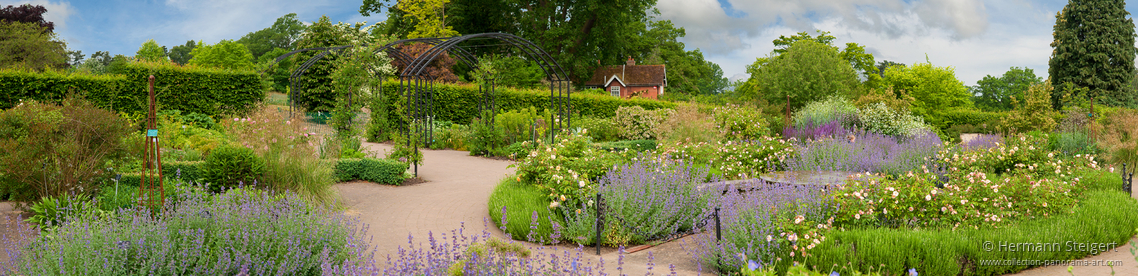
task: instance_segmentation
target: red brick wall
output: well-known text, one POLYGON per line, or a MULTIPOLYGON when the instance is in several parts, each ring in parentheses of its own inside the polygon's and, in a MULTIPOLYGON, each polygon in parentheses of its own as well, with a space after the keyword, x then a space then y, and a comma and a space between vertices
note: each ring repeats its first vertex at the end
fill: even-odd
POLYGON ((646 86, 648 87, 638 86, 628 87, 622 86, 620 82, 614 80, 609 83, 605 90, 607 92, 611 95, 611 87, 616 86, 620 87, 620 94, 621 98, 630 98, 633 94, 640 93, 638 97, 644 98, 657 99, 659 92, 659 86, 646 86))

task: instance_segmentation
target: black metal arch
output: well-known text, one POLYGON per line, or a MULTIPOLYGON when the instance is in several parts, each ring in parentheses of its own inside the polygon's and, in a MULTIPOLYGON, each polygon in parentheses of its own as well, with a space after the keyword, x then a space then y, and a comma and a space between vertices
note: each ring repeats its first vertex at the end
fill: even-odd
MULTIPOLYGON (((414 121, 419 121, 413 127, 425 134, 419 139, 410 139, 412 129, 407 129, 408 146, 412 147, 417 155, 420 143, 427 144, 432 140, 432 123, 434 116, 434 80, 424 74, 426 68, 444 53, 456 56, 459 61, 472 70, 478 68, 477 58, 464 48, 461 43, 472 40, 495 39, 520 50, 532 61, 536 62, 545 74, 549 82, 551 115, 547 124, 551 143, 560 130, 571 127, 570 114, 570 96, 571 82, 566 73, 555 59, 531 41, 509 33, 483 33, 454 37, 405 39, 389 43, 375 50, 373 54, 383 51, 393 58, 406 65, 398 75, 400 83, 400 93, 406 96, 408 101, 407 116, 414 121), (412 42, 425 43, 433 46, 417 57, 413 57, 399 50, 395 46, 412 42)), ((367 44, 298 49, 277 57, 273 65, 297 53, 309 51, 322 51, 298 66, 290 76, 290 90, 296 90, 299 80, 310 67, 333 51, 340 52, 346 49, 367 44)), ((479 113, 488 108, 495 111, 496 100, 493 94, 495 84, 491 83, 486 87, 480 87, 484 97, 479 104, 479 113)), ((289 94, 290 118, 293 105, 292 94, 289 94)), ((381 79, 380 90, 381 95, 383 84, 381 79)), ((271 65, 266 70, 272 69, 271 65)), ((417 175, 417 163, 415 169, 417 175)))

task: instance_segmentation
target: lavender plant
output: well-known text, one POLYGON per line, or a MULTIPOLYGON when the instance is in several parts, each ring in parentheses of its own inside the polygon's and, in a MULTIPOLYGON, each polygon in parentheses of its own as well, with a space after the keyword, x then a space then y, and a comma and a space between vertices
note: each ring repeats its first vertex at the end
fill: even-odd
POLYGON ((750 260, 762 266, 770 266, 786 258, 800 258, 810 250, 825 240, 824 232, 831 227, 833 210, 823 191, 812 185, 795 185, 767 182, 755 179, 746 186, 761 187, 751 192, 726 194, 719 203, 722 232, 722 240, 716 240, 714 229, 708 229, 697 236, 693 243, 685 243, 684 247, 699 263, 711 267, 716 267, 721 271, 738 271, 742 267, 747 267, 750 260))
POLYGON ((967 150, 985 150, 997 147, 1004 142, 1003 137, 999 135, 987 134, 980 134, 967 142, 963 144, 963 148, 967 150))
POLYGON ((845 139, 822 139, 814 141, 808 141, 799 152, 800 154, 786 163, 788 167, 795 170, 855 171, 860 172, 879 172, 895 175, 919 169, 922 165, 928 166, 937 153, 943 146, 938 136, 930 132, 904 139, 863 131, 855 131, 845 139))
POLYGON ((613 229, 609 230, 630 234, 629 243, 636 244, 658 239, 691 229, 697 221, 706 218, 717 198, 709 191, 700 191, 697 187, 706 177, 707 169, 697 169, 690 164, 681 161, 659 160, 642 154, 630 164, 622 165, 611 170, 600 181, 602 185, 598 190, 605 202, 604 211, 607 218, 623 229, 613 229))
POLYGON ((364 238, 366 227, 357 218, 350 218, 325 206, 311 205, 294 193, 273 194, 257 190, 240 188, 212 197, 205 193, 186 193, 176 200, 169 200, 160 213, 151 213, 147 208, 121 209, 113 216, 85 215, 68 221, 51 232, 33 237, 27 225, 20 224, 19 236, 5 237, 4 241, 9 260, 4 267, 4 274, 35 275, 81 274, 86 275, 161 275, 310 274, 375 270, 372 249, 364 238))

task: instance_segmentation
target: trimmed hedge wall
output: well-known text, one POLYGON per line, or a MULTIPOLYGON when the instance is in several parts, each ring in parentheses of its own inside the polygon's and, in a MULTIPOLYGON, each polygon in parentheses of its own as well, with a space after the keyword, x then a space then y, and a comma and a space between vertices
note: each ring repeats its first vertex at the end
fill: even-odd
POLYGON ((164 177, 172 179, 176 178, 180 175, 181 179, 187 182, 192 182, 197 183, 204 177, 203 167, 204 161, 175 161, 171 162, 162 162, 162 173, 164 177))
POLYGON ((195 112, 212 116, 224 114, 240 114, 253 109, 264 97, 263 85, 256 73, 158 63, 131 63, 109 75, 92 75, 80 73, 42 72, 38 73, 26 70, 0 70, 0 110, 14 107, 22 99, 33 99, 43 101, 58 102, 72 92, 83 95, 97 106, 117 111, 130 119, 143 119, 147 109, 147 76, 155 75, 155 90, 160 110, 178 109, 187 114, 195 112))
POLYGON ((960 125, 964 124, 979 125, 987 123, 987 124, 992 125, 998 124, 1007 114, 999 112, 987 112, 976 110, 964 109, 948 110, 943 115, 944 123, 947 125, 960 125))
MULTIPOLYGON (((461 124, 469 124, 478 114, 479 99, 482 96, 475 85, 435 84, 434 110, 436 115, 436 120, 443 120, 461 124)), ((574 115, 606 118, 614 116, 616 109, 622 106, 629 106, 638 105, 648 110, 653 110, 663 108, 675 108, 676 104, 672 102, 644 99, 622 99, 611 96, 579 93, 573 93, 570 97, 571 110, 574 115)), ((543 113, 545 109, 550 108, 550 92, 546 90, 523 90, 499 87, 497 91, 498 95, 497 102, 500 111, 514 110, 531 107, 537 108, 537 113, 543 113)), ((400 83, 396 80, 389 80, 384 82, 382 90, 388 103, 389 110, 395 114, 404 114, 406 99, 402 101, 397 101, 402 92, 398 89, 400 83)))
POLYGON ((361 158, 363 159, 339 159, 336 163, 334 169, 336 178, 341 182, 356 180, 363 180, 382 184, 397 185, 401 184, 405 178, 403 176, 409 167, 409 164, 387 159, 361 158))

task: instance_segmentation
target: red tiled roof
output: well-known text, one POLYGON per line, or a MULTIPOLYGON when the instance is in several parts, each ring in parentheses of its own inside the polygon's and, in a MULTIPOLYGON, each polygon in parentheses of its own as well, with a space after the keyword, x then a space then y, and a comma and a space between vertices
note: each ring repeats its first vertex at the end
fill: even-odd
POLYGON ((605 86, 610 79, 614 76, 618 77, 628 86, 660 86, 664 84, 665 76, 665 65, 615 65, 613 66, 604 66, 597 68, 590 80, 584 84, 588 86, 605 86))

